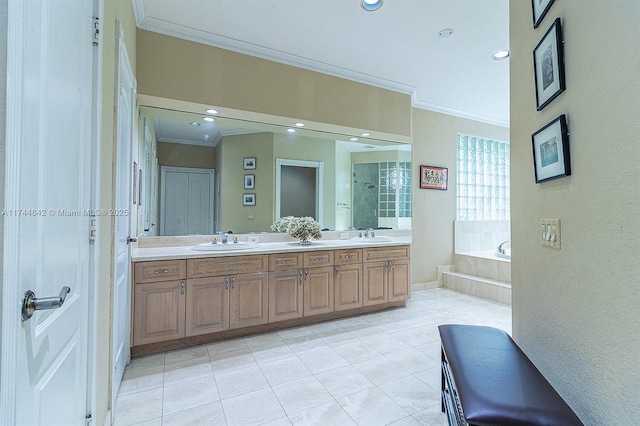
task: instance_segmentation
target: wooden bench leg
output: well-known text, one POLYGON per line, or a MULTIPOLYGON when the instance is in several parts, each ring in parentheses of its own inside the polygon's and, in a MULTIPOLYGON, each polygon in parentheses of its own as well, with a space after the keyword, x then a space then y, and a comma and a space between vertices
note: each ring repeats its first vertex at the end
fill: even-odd
POLYGON ((445 413, 445 394, 444 396, 445 388, 445 379, 444 364, 445 358, 444 351, 441 347, 441 411, 445 413))

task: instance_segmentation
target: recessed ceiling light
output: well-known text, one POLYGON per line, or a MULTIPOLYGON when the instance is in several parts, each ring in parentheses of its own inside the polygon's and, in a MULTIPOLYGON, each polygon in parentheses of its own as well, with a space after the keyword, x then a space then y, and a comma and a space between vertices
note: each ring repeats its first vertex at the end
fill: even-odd
POLYGON ((448 29, 444 29, 439 32, 439 37, 442 38, 446 38, 451 36, 454 30, 446 28, 448 29))
POLYGON ((296 122, 294 125, 297 127, 304 127, 305 125, 304 123, 300 122, 296 122))
POLYGON ((290 128, 289 127, 286 131, 290 133, 295 133, 296 131, 296 129, 290 128))
POLYGON ((366 11, 375 11, 379 9, 382 5, 383 4, 383 0, 362 0, 361 3, 361 7, 366 11))
POLYGON ((366 137, 370 136, 371 134, 367 132, 363 132, 362 134, 361 132, 361 136, 366 137))
POLYGON ((204 117, 203 119, 205 120, 203 121, 212 122, 215 120, 213 117, 204 117))
POLYGON ((207 109, 205 112, 209 114, 218 114, 218 111, 214 109, 207 109))
POLYGON ((501 50, 497 52, 491 57, 495 60, 502 60, 506 59, 510 56, 510 52, 507 50, 501 50))
POLYGON ((200 123, 195 122, 191 122, 190 125, 196 127, 200 126, 200 123))
POLYGON ((356 141, 359 139, 357 137, 354 137, 350 138, 350 141, 356 141))

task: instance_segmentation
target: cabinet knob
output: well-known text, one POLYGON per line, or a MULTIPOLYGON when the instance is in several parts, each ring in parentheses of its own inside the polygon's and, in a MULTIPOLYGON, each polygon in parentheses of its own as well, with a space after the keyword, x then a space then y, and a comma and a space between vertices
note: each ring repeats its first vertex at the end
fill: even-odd
POLYGON ((181 283, 180 292, 181 294, 185 294, 185 284, 183 280, 181 283))

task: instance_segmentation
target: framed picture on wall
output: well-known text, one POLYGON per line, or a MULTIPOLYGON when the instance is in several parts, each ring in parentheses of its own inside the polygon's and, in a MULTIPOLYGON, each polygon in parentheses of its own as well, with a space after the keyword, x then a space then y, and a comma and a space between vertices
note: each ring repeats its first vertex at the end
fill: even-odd
POLYGON ((422 165, 420 167, 420 188, 425 189, 447 190, 448 178, 448 169, 443 167, 438 167, 422 165))
POLYGON ((536 132, 532 135, 533 153, 535 176, 536 183, 538 183, 571 175, 569 145, 566 116, 563 114, 536 132))
POLYGON ((243 159, 243 169, 247 170, 252 169, 256 169, 256 158, 254 157, 248 157, 243 159))
POLYGON ((255 187, 255 175, 253 174, 249 174, 251 175, 244 175, 244 189, 254 189, 255 187))
POLYGON ((533 24, 533 28, 538 28, 542 21, 554 2, 554 0, 532 0, 533 24))
POLYGON ((247 194, 243 194, 243 205, 246 206, 255 206, 256 204, 256 194, 252 193, 245 193, 247 194))
POLYGON ((565 90, 565 79, 562 36, 560 18, 557 18, 533 51, 534 63, 537 110, 540 111, 561 93, 565 90))

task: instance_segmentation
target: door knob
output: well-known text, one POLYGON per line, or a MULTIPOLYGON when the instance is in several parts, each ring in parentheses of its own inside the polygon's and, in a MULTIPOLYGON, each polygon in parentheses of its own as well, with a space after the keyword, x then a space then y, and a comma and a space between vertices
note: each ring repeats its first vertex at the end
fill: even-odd
POLYGON ((63 286, 58 296, 40 298, 36 298, 34 292, 30 290, 27 290, 24 295, 22 306, 22 320, 26 321, 32 317, 34 312, 38 310, 43 310, 56 309, 62 306, 65 300, 67 295, 70 291, 70 287, 63 286))
POLYGON ((131 237, 127 237, 127 244, 134 242, 137 242, 137 238, 131 237))

